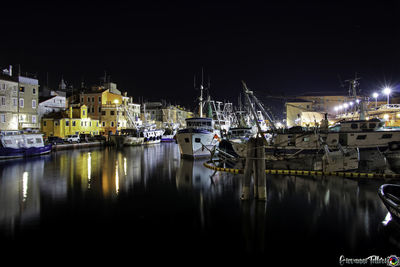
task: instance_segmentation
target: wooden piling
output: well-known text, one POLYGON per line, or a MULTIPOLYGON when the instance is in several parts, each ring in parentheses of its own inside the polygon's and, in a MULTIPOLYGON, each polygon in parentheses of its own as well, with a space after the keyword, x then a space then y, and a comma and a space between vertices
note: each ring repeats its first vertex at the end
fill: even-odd
POLYGON ((244 200, 248 200, 250 196, 250 194, 251 178, 254 166, 254 156, 255 140, 257 139, 251 138, 250 138, 247 143, 247 147, 246 160, 244 174, 242 182, 242 190, 241 199, 244 200))
POLYGON ((253 187, 253 194, 256 199, 266 201, 266 184, 265 161, 264 137, 258 137, 256 138, 250 138, 247 144, 247 154, 242 185, 242 189, 241 200, 248 200, 250 197, 251 177, 254 172, 253 187))
POLYGON ((255 198, 259 200, 266 200, 266 178, 265 167, 266 169, 265 158, 264 137, 257 137, 256 142, 256 148, 257 146, 256 153, 257 153, 256 160, 255 179, 254 181, 257 186, 255 189, 255 198))

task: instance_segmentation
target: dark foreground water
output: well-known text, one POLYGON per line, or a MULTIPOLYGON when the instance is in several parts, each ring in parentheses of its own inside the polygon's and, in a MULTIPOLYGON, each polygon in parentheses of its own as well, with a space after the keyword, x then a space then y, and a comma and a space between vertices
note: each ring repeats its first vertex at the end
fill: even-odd
POLYGON ((376 181, 360 182, 335 177, 313 178, 307 177, 267 176, 268 202, 240 201, 241 175, 216 173, 202 166, 203 161, 181 160, 177 144, 160 144, 147 147, 128 147, 118 151, 114 148, 61 151, 44 157, 0 162, 0 254, 4 259, 8 256, 16 262, 49 262, 56 266, 66 262, 81 263, 123 262, 129 266, 141 260, 190 265, 200 261, 215 263, 216 259, 231 262, 261 260, 267 265, 296 265, 302 263, 310 265, 338 265, 340 256, 359 258, 377 255, 384 257, 394 254, 400 255, 400 244, 399 231, 393 223, 383 224, 388 212, 377 196, 377 189, 383 182, 376 181))

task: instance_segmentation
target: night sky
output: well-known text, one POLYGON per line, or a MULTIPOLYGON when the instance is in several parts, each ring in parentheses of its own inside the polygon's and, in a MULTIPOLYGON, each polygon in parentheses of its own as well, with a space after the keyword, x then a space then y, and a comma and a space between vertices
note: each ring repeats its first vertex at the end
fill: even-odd
POLYGON ((97 83, 105 70, 122 91, 126 91, 137 99, 142 96, 149 100, 165 99, 173 103, 194 107, 199 92, 193 89, 193 74, 200 74, 202 66, 211 82, 210 94, 216 99, 236 101, 243 78, 266 104, 271 100, 284 102, 285 97, 310 92, 333 92, 346 93, 347 88, 340 87, 339 76, 342 81, 353 77, 356 71, 361 78, 361 90, 369 93, 380 88, 386 83, 395 87, 400 81, 400 15, 400 1, 305 1, 248 2, 195 1, 176 2, 137 1, 126 3, 114 1, 85 3, 81 2, 26 2, 1 3, 0 67, 6 68, 11 63, 16 71, 19 63, 23 72, 37 73, 41 84, 45 84, 48 71, 51 86, 56 87, 62 75, 69 84, 79 88, 82 78, 88 86, 97 83))

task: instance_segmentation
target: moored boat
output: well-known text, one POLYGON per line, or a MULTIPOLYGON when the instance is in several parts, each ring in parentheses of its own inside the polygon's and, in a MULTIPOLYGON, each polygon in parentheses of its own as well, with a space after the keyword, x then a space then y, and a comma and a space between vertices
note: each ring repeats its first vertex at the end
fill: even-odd
POLYGON ((6 159, 15 158, 28 157, 46 154, 51 152, 52 146, 51 144, 45 145, 43 141, 43 135, 38 133, 24 133, 16 131, 6 131, 0 133, 0 159, 6 159))
POLYGON ((400 222, 400 185, 394 184, 384 184, 379 188, 378 193, 379 196, 391 215, 392 219, 393 219, 398 222, 400 222))
POLYGON ((159 143, 161 142, 161 138, 164 132, 163 130, 157 129, 153 126, 150 126, 146 127, 140 127, 136 129, 125 129, 121 131, 121 133, 123 137, 123 142, 122 140, 123 145, 129 146, 132 145, 145 145, 159 143))
POLYGON ((213 119, 209 118, 190 118, 186 120, 187 128, 178 131, 176 135, 177 141, 179 145, 180 152, 182 157, 186 157, 193 158, 210 156, 211 152, 218 143, 220 138, 220 134, 219 131, 214 129, 214 123, 213 119))

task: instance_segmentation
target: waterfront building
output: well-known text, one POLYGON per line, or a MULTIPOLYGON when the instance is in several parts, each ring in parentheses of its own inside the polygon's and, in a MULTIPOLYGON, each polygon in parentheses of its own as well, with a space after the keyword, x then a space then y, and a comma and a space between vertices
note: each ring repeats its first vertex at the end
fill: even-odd
POLYGON ((14 77, 10 76, 8 73, 0 73, 0 130, 4 131, 7 130, 18 130, 18 80, 14 77))
POLYGON ((154 121, 158 127, 162 127, 167 124, 173 123, 178 124, 182 127, 186 127, 186 119, 193 117, 193 113, 180 106, 176 106, 168 104, 164 102, 147 102, 143 111, 143 120, 145 119, 148 121, 154 121))
POLYGON ((103 134, 116 133, 122 129, 130 128, 141 125, 140 114, 140 104, 133 103, 133 99, 127 96, 127 93, 122 94, 117 88, 117 84, 109 82, 104 84, 103 86, 95 86, 88 90, 81 92, 79 96, 79 103, 88 107, 88 117, 95 119, 100 121, 103 134))
MULTIPOLYGON (((286 102, 286 123, 287 127, 300 126, 313 126, 318 125, 323 118, 326 113, 328 114, 328 119, 333 122, 334 121, 338 111, 334 108, 345 103, 355 102, 354 97, 347 95, 331 95, 313 94, 309 94, 311 95, 298 96, 286 102)), ((353 106, 348 105, 347 110, 349 111, 354 110, 356 105, 353 103, 353 106)), ((357 99, 361 100, 365 98, 360 96, 357 99)))
POLYGON ((38 112, 39 96, 39 84, 38 79, 24 76, 18 75, 18 122, 18 129, 23 130, 34 130, 39 128, 38 112))
MULTIPOLYGON (((59 112, 64 110, 67 108, 67 104, 66 97, 61 95, 50 95, 52 96, 43 97, 39 97, 38 113, 38 117, 39 121, 40 122, 44 115, 47 114, 55 112, 59 112)), ((50 91, 53 92, 55 91, 50 91)))
POLYGON ((98 135, 102 132, 102 128, 99 121, 100 120, 92 119, 88 116, 88 108, 84 105, 79 106, 78 104, 74 106, 70 105, 66 111, 61 111, 48 114, 44 115, 41 122, 41 128, 43 133, 47 136, 56 136, 64 138, 68 135, 79 134, 83 134, 98 135))

